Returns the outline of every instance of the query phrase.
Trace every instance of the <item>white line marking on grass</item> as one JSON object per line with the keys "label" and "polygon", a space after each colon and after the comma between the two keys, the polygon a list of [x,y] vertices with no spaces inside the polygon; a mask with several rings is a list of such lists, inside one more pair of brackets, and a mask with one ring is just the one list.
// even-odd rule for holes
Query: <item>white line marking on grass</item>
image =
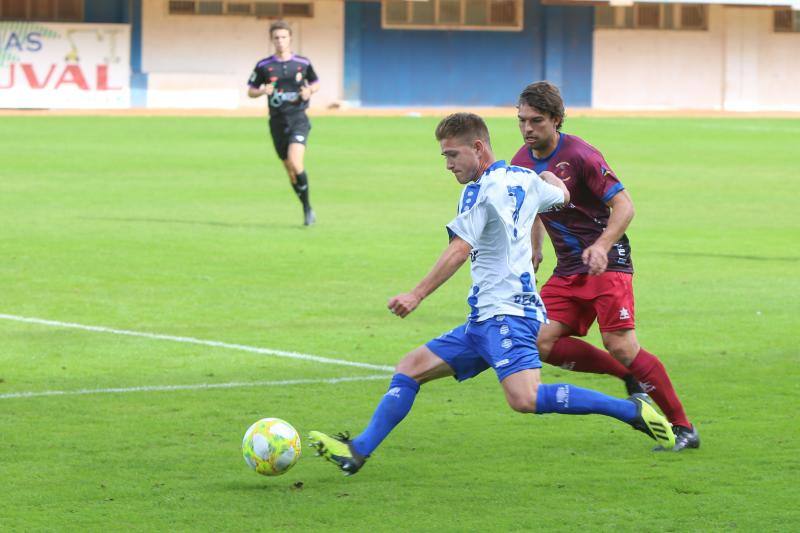
{"label": "white line marking on grass", "polygon": [[365,376],[346,377],[322,379],[305,379],[274,381],[211,383],[183,385],[144,386],[125,388],[83,389],[69,391],[57,390],[33,392],[21,392],[0,394],[0,400],[6,399],[54,396],[100,394],[172,391],[195,390],[241,388],[246,387],[259,387],[284,386],[310,384],[335,384],[345,382],[380,380],[389,379],[390,375],[369,375]]}
{"label": "white line marking on grass", "polygon": [[0,314],[0,319],[74,329],[152,339],[161,340],[223,348],[279,357],[311,361],[320,363],[371,369],[391,372],[395,369],[390,366],[364,363],[287,351],[277,350],[223,342],[186,337],[135,331],[65,322],[4,314]]}

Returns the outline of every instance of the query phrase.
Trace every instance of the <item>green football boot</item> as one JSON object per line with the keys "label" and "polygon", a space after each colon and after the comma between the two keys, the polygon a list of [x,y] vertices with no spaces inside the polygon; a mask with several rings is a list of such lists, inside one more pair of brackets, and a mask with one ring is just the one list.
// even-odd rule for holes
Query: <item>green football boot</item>
{"label": "green football boot", "polygon": [[637,415],[630,423],[633,428],[643,432],[655,440],[662,448],[671,449],[675,446],[675,435],[668,421],[651,406],[649,397],[645,394],[633,394],[627,399],[637,405]]}
{"label": "green football boot", "polygon": [[329,461],[335,464],[348,476],[352,475],[358,472],[365,462],[366,458],[355,451],[349,433],[340,433],[334,436],[330,436],[324,433],[317,431],[310,431],[309,436],[310,446],[315,448],[318,456],[322,456]]}

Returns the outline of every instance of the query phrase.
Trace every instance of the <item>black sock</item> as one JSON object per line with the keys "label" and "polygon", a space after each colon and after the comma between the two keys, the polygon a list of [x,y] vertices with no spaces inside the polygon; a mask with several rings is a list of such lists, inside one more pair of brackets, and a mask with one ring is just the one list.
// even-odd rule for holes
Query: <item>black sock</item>
{"label": "black sock", "polygon": [[307,175],[305,171],[297,174],[296,177],[296,181],[292,186],[303,205],[304,209],[310,209],[308,183]]}

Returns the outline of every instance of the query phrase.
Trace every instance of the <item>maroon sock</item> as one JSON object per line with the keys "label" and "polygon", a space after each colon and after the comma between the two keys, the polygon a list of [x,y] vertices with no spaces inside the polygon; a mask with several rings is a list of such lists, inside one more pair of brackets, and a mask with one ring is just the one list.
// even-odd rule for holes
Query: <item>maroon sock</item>
{"label": "maroon sock", "polygon": [[691,427],[680,401],[667,374],[666,369],[658,358],[641,348],[628,369],[642,385],[644,389],[661,409],[672,425],[679,425],[687,427]]}
{"label": "maroon sock", "polygon": [[553,346],[546,362],[552,365],[579,372],[613,375],[621,379],[628,375],[631,371],[615,359],[607,352],[579,339],[572,337],[561,337]]}

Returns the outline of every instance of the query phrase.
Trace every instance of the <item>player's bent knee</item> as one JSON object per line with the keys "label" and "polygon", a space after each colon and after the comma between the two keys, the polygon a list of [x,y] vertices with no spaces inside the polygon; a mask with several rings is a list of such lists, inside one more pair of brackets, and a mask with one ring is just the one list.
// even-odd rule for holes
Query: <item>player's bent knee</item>
{"label": "player's bent knee", "polygon": [[529,389],[520,391],[506,392],[506,398],[509,405],[514,411],[521,413],[536,413],[536,400],[538,388],[538,384],[535,384],[532,390]]}
{"label": "player's bent knee", "polygon": [[536,394],[525,394],[523,395],[514,395],[507,398],[509,406],[515,411],[521,413],[536,413]]}
{"label": "player's bent knee", "polygon": [[565,328],[560,329],[549,325],[544,325],[540,331],[537,340],[537,346],[540,357],[543,361],[546,361],[552,350],[555,344],[562,336],[566,334]]}
{"label": "player's bent knee", "polygon": [[613,357],[628,367],[639,352],[640,347],[634,335],[630,334],[631,330],[621,330],[621,331],[608,332],[603,335],[603,342],[604,346]]}
{"label": "player's bent knee", "polygon": [[502,384],[508,405],[515,411],[522,413],[536,413],[536,400],[540,381],[538,369],[528,369],[520,372],[513,373],[502,380]]}
{"label": "player's bent knee", "polygon": [[413,377],[412,375],[414,372],[414,364],[411,358],[411,353],[402,358],[399,363],[395,364],[394,370],[395,374],[405,374],[406,376]]}
{"label": "player's bent knee", "polygon": [[636,356],[636,352],[632,351],[626,347],[615,347],[617,348],[605,346],[606,348],[611,355],[615,359],[624,365],[628,367],[632,363]]}
{"label": "player's bent knee", "polygon": [[395,367],[395,372],[409,376],[420,384],[453,374],[452,370],[442,359],[437,356],[426,347],[423,346],[410,352],[405,356],[401,360]]}
{"label": "player's bent knee", "polygon": [[540,336],[537,341],[537,346],[539,354],[541,360],[546,361],[549,356],[552,349],[558,337],[551,337],[547,336],[543,337]]}
{"label": "player's bent knee", "polygon": [[395,373],[401,373],[413,378],[413,374],[415,373],[416,367],[414,363],[413,352],[403,357],[398,363],[395,367]]}

